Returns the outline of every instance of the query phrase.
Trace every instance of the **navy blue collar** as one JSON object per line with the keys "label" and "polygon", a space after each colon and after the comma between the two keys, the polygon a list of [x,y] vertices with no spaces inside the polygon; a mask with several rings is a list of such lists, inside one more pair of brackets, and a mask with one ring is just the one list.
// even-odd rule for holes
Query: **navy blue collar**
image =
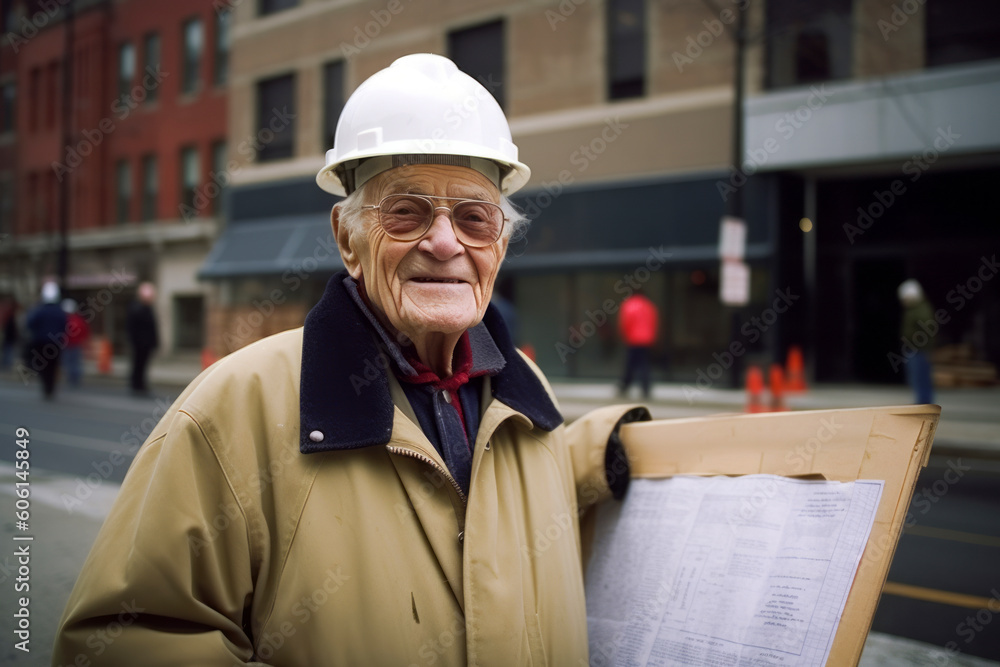
{"label": "navy blue collar", "polygon": [[[331,278],[321,299],[308,314],[304,325],[300,390],[300,451],[305,453],[358,448],[389,443],[392,433],[394,410],[386,371],[393,362],[386,353],[365,313],[355,302],[344,283],[347,273],[342,271]],[[507,328],[495,307],[490,304],[482,322],[505,363],[491,381],[493,397],[528,417],[536,427],[550,432],[564,421],[538,378],[513,347]]]}

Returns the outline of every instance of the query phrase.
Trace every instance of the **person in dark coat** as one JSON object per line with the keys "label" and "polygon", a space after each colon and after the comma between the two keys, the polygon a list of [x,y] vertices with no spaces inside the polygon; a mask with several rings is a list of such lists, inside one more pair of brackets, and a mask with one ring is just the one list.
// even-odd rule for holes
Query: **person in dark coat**
{"label": "person in dark coat", "polygon": [[66,316],[59,304],[61,291],[55,282],[46,282],[42,289],[42,301],[28,315],[26,323],[30,338],[26,354],[26,365],[32,370],[39,373],[42,379],[43,395],[49,401],[54,395],[61,353],[65,345]]}
{"label": "person in dark coat", "polygon": [[156,319],[152,304],[155,299],[156,291],[152,283],[144,282],[138,287],[138,300],[130,305],[127,318],[127,328],[132,351],[132,364],[130,386],[133,394],[144,395],[149,393],[146,376],[148,364],[153,352],[157,348],[159,343]]}

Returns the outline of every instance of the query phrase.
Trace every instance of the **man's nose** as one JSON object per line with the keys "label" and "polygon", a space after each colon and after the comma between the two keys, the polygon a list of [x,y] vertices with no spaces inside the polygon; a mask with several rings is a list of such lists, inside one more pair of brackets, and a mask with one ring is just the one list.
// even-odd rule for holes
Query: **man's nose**
{"label": "man's nose", "polygon": [[450,209],[443,207],[439,207],[434,210],[434,214],[430,228],[417,246],[422,250],[430,253],[437,259],[444,260],[464,252],[464,247],[457,238],[450,215]]}

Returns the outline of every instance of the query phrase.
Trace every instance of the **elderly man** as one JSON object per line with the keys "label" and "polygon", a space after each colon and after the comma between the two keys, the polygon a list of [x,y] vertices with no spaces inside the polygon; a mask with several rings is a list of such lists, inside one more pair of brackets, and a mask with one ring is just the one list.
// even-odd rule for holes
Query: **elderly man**
{"label": "elderly man", "polygon": [[485,89],[443,57],[421,54],[400,59],[362,84],[347,103],[318,183],[345,198],[333,208],[332,226],[347,272],[334,276],[302,328],[273,336],[239,351],[207,370],[182,395],[141,448],[68,603],[56,649],[56,664],[147,665],[503,665],[586,664],[587,634],[578,514],[583,508],[624,489],[628,474],[615,429],[623,421],[648,417],[635,405],[601,409],[567,427],[539,370],[515,350],[499,315],[488,303],[511,233],[522,221],[505,197],[527,181],[501,110]]}

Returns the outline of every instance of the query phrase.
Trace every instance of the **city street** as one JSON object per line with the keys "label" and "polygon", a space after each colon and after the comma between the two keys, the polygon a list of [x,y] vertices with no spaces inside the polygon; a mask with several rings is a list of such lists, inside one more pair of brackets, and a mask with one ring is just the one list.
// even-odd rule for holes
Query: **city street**
{"label": "city street", "polygon": [[[162,388],[147,398],[132,397],[115,380],[93,379],[87,389],[61,389],[53,402],[42,401],[38,385],[26,386],[9,376],[0,381],[0,429],[5,443],[0,449],[4,504],[8,509],[3,522],[5,536],[14,535],[13,492],[16,427],[29,429],[32,494],[31,532],[35,535],[32,569],[32,652],[29,657],[14,650],[9,642],[0,649],[0,663],[21,665],[48,664],[48,652],[58,618],[80,566],[137,448],[178,393],[179,387]],[[958,654],[1000,660],[1000,534],[1000,450],[992,457],[949,448],[947,443],[936,443],[932,459],[920,478],[907,523],[874,622],[874,632],[919,640],[943,648],[937,660],[926,664],[985,664],[980,662],[962,662]],[[8,549],[0,557],[1,580],[0,613],[10,620],[16,599],[9,583],[15,569]],[[653,409],[658,417],[703,414],[714,408],[671,405],[662,402]],[[566,386],[567,402],[572,404],[573,390]],[[879,664],[912,664],[905,661]]]}

